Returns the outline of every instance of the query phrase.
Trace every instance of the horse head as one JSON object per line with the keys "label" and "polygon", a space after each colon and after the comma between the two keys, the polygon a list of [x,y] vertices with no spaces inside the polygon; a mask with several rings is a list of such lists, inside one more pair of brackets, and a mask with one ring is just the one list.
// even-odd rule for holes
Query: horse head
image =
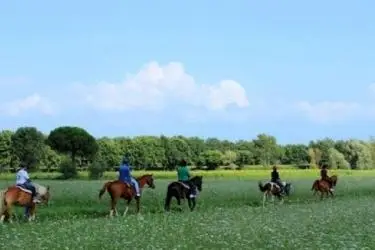
{"label": "horse head", "polygon": [[203,176],[196,176],[190,179],[190,181],[197,187],[200,192],[202,191]]}
{"label": "horse head", "polygon": [[146,184],[152,189],[155,189],[154,179],[152,174],[148,174],[144,175],[138,178],[138,180],[140,184],[141,188],[142,187]]}
{"label": "horse head", "polygon": [[35,189],[36,187],[36,192],[39,194],[41,202],[46,204],[47,205],[49,204],[50,196],[50,186],[46,186],[46,187],[36,183],[34,183]]}
{"label": "horse head", "polygon": [[290,193],[292,185],[291,183],[285,182],[284,184],[283,182],[285,194],[288,196],[290,195]]}
{"label": "horse head", "polygon": [[332,184],[332,186],[335,187],[337,183],[338,178],[337,175],[333,175],[330,177]]}

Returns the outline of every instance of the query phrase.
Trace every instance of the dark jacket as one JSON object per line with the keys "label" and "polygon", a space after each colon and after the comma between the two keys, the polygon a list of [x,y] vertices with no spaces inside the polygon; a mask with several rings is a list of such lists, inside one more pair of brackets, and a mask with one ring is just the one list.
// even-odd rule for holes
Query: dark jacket
{"label": "dark jacket", "polygon": [[327,179],[328,178],[327,169],[321,169],[320,174],[322,179]]}
{"label": "dark jacket", "polygon": [[271,181],[274,182],[278,181],[280,178],[279,174],[277,170],[273,170],[271,173]]}

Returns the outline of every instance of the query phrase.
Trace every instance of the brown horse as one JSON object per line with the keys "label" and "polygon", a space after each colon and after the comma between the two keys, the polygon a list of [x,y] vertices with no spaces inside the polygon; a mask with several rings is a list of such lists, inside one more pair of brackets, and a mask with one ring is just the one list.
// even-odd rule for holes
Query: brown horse
{"label": "brown horse", "polygon": [[[0,223],[1,223],[7,220],[12,223],[12,218],[11,220],[12,212],[12,206],[14,205],[18,206],[22,206],[26,208],[26,215],[29,221],[31,221],[35,219],[36,204],[32,200],[32,192],[29,190],[15,185],[9,187],[5,190],[0,191]],[[50,186],[45,187],[41,185],[34,183],[35,188],[38,195],[42,203],[48,204],[50,197],[50,192],[49,194]]]}
{"label": "brown horse", "polygon": [[[330,193],[331,197],[335,197],[331,189],[330,191],[330,185],[327,181],[319,179],[317,180],[315,180],[312,186],[311,190],[314,191],[313,195],[317,195],[315,194],[319,191],[321,194],[321,199],[323,199],[325,193],[327,198]],[[330,181],[332,184],[332,188],[336,187],[338,179],[339,178],[335,175],[331,175],[333,176],[329,177]]]}
{"label": "brown horse", "polygon": [[[276,183],[272,182],[267,182],[264,186],[259,180],[258,186],[260,191],[263,192],[263,202],[262,204],[264,208],[267,197],[271,196],[272,197],[272,201],[274,202],[274,198],[275,196],[279,198],[281,205],[284,201],[281,188]],[[283,182],[285,194],[288,196],[289,196],[291,187],[291,183]]]}
{"label": "brown horse", "polygon": [[[140,197],[136,197],[135,196],[135,190],[130,184],[126,184],[121,181],[118,180],[114,181],[110,181],[105,183],[100,191],[99,196],[99,200],[106,191],[108,192],[111,198],[111,203],[110,218],[115,214],[117,215],[117,211],[116,207],[118,199],[122,198],[126,200],[127,202],[126,208],[123,215],[124,217],[129,209],[129,205],[133,198],[135,197],[136,201],[136,212],[139,213],[140,207]],[[147,174],[140,177],[136,178],[137,181],[141,190],[147,184],[150,188],[155,189],[153,175]]]}

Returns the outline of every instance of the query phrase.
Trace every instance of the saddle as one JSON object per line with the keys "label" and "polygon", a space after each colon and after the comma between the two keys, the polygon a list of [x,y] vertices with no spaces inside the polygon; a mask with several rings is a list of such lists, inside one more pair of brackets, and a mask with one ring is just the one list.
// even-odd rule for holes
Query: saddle
{"label": "saddle", "polygon": [[190,189],[190,188],[187,184],[180,181],[177,182],[185,188],[188,189]]}
{"label": "saddle", "polygon": [[284,181],[281,182],[283,186],[281,187],[278,183],[270,181],[270,183],[272,183],[278,187],[280,188],[281,192],[284,192],[284,189],[286,185],[286,182]]}
{"label": "saddle", "polygon": [[22,185],[16,185],[14,186],[21,190],[27,193],[32,194],[32,191],[29,189],[28,189]]}
{"label": "saddle", "polygon": [[124,183],[126,187],[131,189],[134,194],[136,192],[135,188],[131,183],[125,182]]}

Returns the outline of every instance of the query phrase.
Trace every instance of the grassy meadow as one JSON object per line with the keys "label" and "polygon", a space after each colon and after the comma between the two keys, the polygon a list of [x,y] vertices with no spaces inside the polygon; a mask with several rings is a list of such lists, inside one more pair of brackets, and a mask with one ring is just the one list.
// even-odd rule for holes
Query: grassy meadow
{"label": "grassy meadow", "polygon": [[[0,249],[23,249],[26,245],[35,249],[152,249],[236,249],[240,248],[255,249],[372,249],[375,244],[372,234],[375,229],[375,171],[330,171],[339,175],[335,199],[320,200],[310,192],[312,181],[318,177],[318,170],[300,170],[284,169],[279,171],[283,179],[293,182],[293,192],[283,205],[268,203],[264,210],[261,206],[261,196],[256,181],[269,179],[269,171],[260,170],[196,172],[205,176],[202,192],[198,198],[197,211],[190,213],[185,202],[182,213],[175,210],[169,213],[162,212],[167,183],[176,177],[174,172],[154,172],[156,189],[144,189],[140,217],[134,214],[134,203],[126,217],[107,218],[109,210],[109,197],[107,193],[101,201],[98,200],[98,192],[104,181],[75,180],[69,181],[41,180],[47,178],[40,173],[36,173],[40,179],[38,183],[50,185],[52,198],[49,207],[39,206],[37,213],[37,221],[30,223],[23,223],[22,208],[15,208],[17,217],[14,224],[0,225]],[[1,175],[0,187],[6,187],[14,182],[14,175]],[[118,206],[119,213],[123,211],[125,202],[121,201]],[[106,179],[113,179],[116,173],[106,173]],[[81,173],[81,178],[85,179],[85,173]],[[137,171],[136,176],[144,173]]]}

